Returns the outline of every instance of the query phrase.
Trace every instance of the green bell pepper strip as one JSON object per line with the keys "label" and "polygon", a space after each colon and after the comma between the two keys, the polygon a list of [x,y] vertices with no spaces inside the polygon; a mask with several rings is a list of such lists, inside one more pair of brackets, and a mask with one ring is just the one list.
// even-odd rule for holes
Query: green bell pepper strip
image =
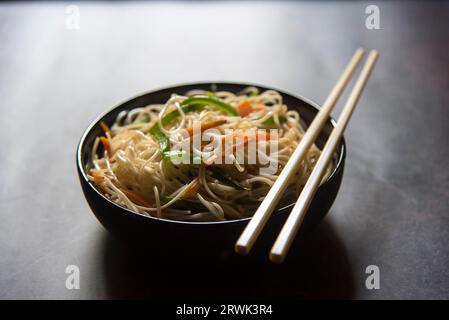
{"label": "green bell pepper strip", "polygon": [[189,210],[195,212],[199,212],[207,210],[207,208],[203,205],[200,203],[196,203],[196,202],[185,199],[179,199],[173,203],[172,207],[181,210]]}
{"label": "green bell pepper strip", "polygon": [[192,161],[194,161],[190,163],[195,164],[200,164],[202,163],[202,159],[198,156],[194,156],[190,153],[188,153],[184,151],[168,150],[163,152],[162,153],[163,158],[167,160],[177,160],[175,159],[181,160],[188,159]]}
{"label": "green bell pepper strip", "polygon": [[[178,118],[180,115],[179,111],[177,109],[167,114],[162,118],[161,122],[163,126],[165,126],[169,124]],[[193,105],[185,105],[181,104],[182,110],[186,113],[197,111],[200,111],[204,109],[204,107],[198,104]],[[157,123],[150,129],[150,133],[154,134],[159,131],[160,133],[160,129],[158,123]]]}
{"label": "green bell pepper strip", "polygon": [[[266,128],[271,128],[275,127],[274,117],[270,117],[261,124]],[[283,116],[279,116],[279,122],[282,124],[288,121],[287,120],[284,116]]]}
{"label": "green bell pepper strip", "polygon": [[229,174],[220,169],[216,167],[210,167],[208,168],[212,173],[212,177],[227,185],[235,188],[238,190],[248,190],[250,189],[246,187],[241,184],[237,181],[232,178]]}
{"label": "green bell pepper strip", "polygon": [[[170,145],[168,137],[162,133],[159,126],[157,122],[149,131],[159,142],[161,153],[168,151]],[[178,110],[174,110],[163,117],[161,121],[163,126],[165,126],[169,124],[178,118],[180,114]],[[202,107],[199,105],[188,105],[182,108],[185,113],[202,110]]]}
{"label": "green bell pepper strip", "polygon": [[[233,116],[239,116],[238,111],[231,106],[220,99],[208,96],[193,96],[186,99],[181,103],[181,107],[184,113],[203,110],[207,106],[211,106],[215,108],[225,112]],[[163,153],[169,150],[169,141],[168,137],[163,134],[160,129],[157,122],[149,131],[159,142],[161,152]],[[178,110],[174,110],[164,116],[161,120],[162,125],[165,126],[176,120],[180,116],[180,112]]]}
{"label": "green bell pepper strip", "polygon": [[203,94],[208,97],[217,99],[217,96],[213,93],[215,92],[207,91]]}
{"label": "green bell pepper strip", "polygon": [[227,103],[221,100],[210,95],[208,96],[193,96],[186,99],[181,103],[181,106],[192,105],[202,105],[203,107],[210,106],[214,107],[218,109],[227,113],[232,116],[238,116],[240,115],[238,111],[233,107]]}
{"label": "green bell pepper strip", "polygon": [[249,94],[250,97],[258,96],[259,94],[259,89],[257,88],[253,88],[256,90],[251,91]]}

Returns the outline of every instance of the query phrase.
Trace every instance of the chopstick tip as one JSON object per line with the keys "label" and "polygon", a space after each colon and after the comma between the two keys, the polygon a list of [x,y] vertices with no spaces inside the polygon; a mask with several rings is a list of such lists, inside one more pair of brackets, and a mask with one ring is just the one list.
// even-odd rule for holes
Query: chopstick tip
{"label": "chopstick tip", "polygon": [[240,244],[238,243],[236,243],[234,249],[237,254],[245,256],[246,255],[248,255],[249,251],[248,247]]}
{"label": "chopstick tip", "polygon": [[379,55],[379,54],[378,50],[374,49],[373,48],[370,52],[370,55],[375,57],[376,59]]}
{"label": "chopstick tip", "polygon": [[269,257],[270,261],[277,264],[282,264],[284,262],[285,258],[285,256],[281,254],[272,252],[270,252]]}

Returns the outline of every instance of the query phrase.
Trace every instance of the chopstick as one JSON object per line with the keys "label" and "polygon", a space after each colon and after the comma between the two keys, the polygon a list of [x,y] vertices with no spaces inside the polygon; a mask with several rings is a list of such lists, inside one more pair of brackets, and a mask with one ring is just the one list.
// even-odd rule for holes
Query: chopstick
{"label": "chopstick", "polygon": [[328,119],[329,115],[347,84],[364,54],[364,49],[359,47],[355,52],[350,61],[326,100],[321,109],[317,114],[284,168],[248,224],[235,245],[235,251],[242,255],[248,254],[269,218],[273,210],[279,201],[283,193],[287,187],[291,176],[298,171],[301,164],[309,148],[316,139],[320,131]]}
{"label": "chopstick", "polygon": [[362,93],[372,70],[378,57],[378,51],[372,50],[369,55],[367,60],[354,86],[339,118],[336,126],[333,130],[325,145],[319,158],[296,203],[282,229],[271,250],[269,257],[272,262],[279,263],[283,262],[296,235],[308,209],[313,197],[315,194],[326,171],[327,166],[333,155],[335,149],[338,144]]}

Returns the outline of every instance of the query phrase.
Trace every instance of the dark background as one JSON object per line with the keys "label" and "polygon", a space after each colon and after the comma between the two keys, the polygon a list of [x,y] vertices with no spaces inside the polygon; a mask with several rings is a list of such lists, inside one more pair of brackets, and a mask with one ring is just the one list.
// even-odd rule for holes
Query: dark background
{"label": "dark background", "polygon": [[[220,2],[194,2],[0,3],[0,298],[51,299],[161,297],[301,297],[370,299],[449,298],[449,168],[449,67],[449,4],[444,2]],[[193,270],[182,265],[164,264],[164,258],[148,260],[146,252],[135,253],[113,240],[96,220],[83,198],[75,167],[76,145],[84,129],[99,113],[128,98],[152,89],[179,83],[210,80],[254,82],[301,94],[321,104],[353,52],[359,46],[380,50],[380,58],[346,133],[348,153],[343,183],[333,208],[318,229],[305,240],[293,259],[281,266],[273,266],[267,263],[245,269],[245,260],[237,267],[225,263],[205,265]],[[365,9],[371,3],[380,7],[381,30],[365,29]],[[81,273],[81,290],[65,289],[66,265],[79,265]],[[367,290],[365,269],[369,264],[380,267],[381,285],[380,290]],[[76,4],[81,12],[80,30],[66,29],[66,9],[68,4]]]}

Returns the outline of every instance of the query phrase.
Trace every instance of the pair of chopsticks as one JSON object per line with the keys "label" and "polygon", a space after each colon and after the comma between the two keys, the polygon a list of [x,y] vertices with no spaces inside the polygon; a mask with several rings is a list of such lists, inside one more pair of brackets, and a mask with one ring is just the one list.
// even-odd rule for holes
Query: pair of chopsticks
{"label": "pair of chopsticks", "polygon": [[[354,54],[338,81],[312,122],[289,160],[238,240],[235,246],[235,252],[244,255],[248,254],[289,184],[290,180],[299,169],[302,161],[311,145],[315,141],[328,118],[332,110],[355,71],[364,54],[364,49],[359,47]],[[378,51],[372,50],[353,88],[337,122],[322,151],[320,156],[299,197],[280,233],[271,250],[269,257],[272,262],[279,263],[283,262],[300,227],[311,202],[319,186],[328,165],[347,125],[378,57]]]}

